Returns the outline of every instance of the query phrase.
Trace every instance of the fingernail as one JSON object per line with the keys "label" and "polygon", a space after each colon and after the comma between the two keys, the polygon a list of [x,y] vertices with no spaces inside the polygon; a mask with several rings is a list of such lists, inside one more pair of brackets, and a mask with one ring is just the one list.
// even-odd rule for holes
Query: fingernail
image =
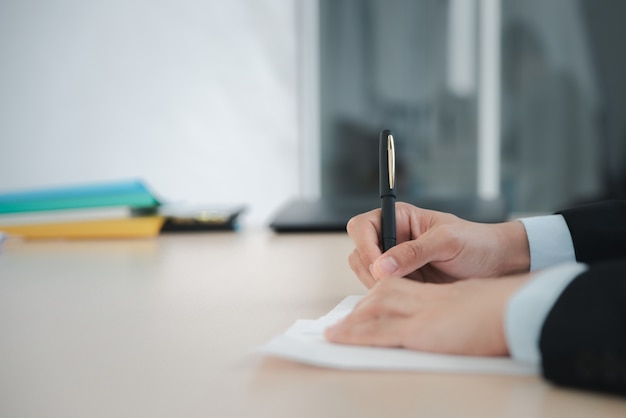
{"label": "fingernail", "polygon": [[395,272],[398,268],[398,264],[397,263],[393,257],[385,257],[380,260],[379,259],[378,266],[379,270],[386,275],[388,275]]}

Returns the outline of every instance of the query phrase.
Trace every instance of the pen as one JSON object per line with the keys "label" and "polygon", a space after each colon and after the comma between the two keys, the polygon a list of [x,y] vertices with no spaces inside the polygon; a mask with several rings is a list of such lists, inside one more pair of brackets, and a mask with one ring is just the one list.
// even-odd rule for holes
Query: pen
{"label": "pen", "polygon": [[396,244],[395,202],[396,198],[395,159],[395,152],[393,134],[388,130],[383,130],[380,134],[379,163],[379,189],[381,201],[382,217],[382,248],[384,252]]}

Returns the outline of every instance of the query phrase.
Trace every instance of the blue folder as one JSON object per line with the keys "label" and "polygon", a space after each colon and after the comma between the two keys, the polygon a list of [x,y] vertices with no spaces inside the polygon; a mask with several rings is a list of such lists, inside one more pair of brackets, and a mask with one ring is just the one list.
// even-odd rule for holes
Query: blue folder
{"label": "blue folder", "polygon": [[147,188],[141,180],[124,180],[118,181],[47,188],[41,189],[0,194],[0,214],[41,211],[119,206],[126,206],[132,208],[149,208],[158,206],[160,203]]}

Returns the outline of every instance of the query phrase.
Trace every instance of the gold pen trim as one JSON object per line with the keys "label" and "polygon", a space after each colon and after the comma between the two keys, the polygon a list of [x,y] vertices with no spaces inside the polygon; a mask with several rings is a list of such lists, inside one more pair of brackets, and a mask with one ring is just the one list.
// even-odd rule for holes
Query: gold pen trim
{"label": "gold pen trim", "polygon": [[395,180],[395,150],[393,136],[388,134],[387,150],[388,162],[388,166],[389,186],[390,190],[394,188]]}

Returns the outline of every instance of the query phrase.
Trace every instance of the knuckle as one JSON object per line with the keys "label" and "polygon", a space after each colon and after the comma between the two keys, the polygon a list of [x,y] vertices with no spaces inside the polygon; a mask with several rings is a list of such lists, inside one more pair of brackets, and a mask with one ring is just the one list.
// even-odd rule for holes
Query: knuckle
{"label": "knuckle", "polygon": [[424,251],[422,245],[414,241],[414,245],[411,245],[407,247],[407,254],[411,259],[420,260],[423,258]]}
{"label": "knuckle", "polygon": [[358,231],[363,223],[364,218],[367,214],[359,214],[349,219],[346,225],[346,231],[347,231],[349,235],[354,235],[354,233]]}
{"label": "knuckle", "polygon": [[380,217],[380,209],[375,209],[365,213],[359,214],[350,218],[346,224],[346,230],[350,236],[354,236],[357,231],[369,224],[375,224]]}
{"label": "knuckle", "polygon": [[447,254],[450,256],[456,252],[458,248],[463,247],[463,239],[460,233],[458,228],[451,225],[442,225],[438,228],[437,233],[440,234],[442,239],[447,245],[442,247],[449,250],[451,254]]}
{"label": "knuckle", "polygon": [[352,236],[354,232],[357,227],[358,219],[357,220],[358,215],[349,219],[346,225],[346,230],[348,233],[348,234]]}
{"label": "knuckle", "polygon": [[408,262],[410,264],[411,261],[417,260],[421,260],[423,257],[423,249],[420,243],[416,241],[412,241],[409,245],[402,246],[399,250],[399,257],[402,261],[403,264]]}
{"label": "knuckle", "polygon": [[380,296],[370,298],[368,305],[364,307],[364,312],[368,318],[375,318],[379,317],[383,315],[385,310],[383,300]]}
{"label": "knuckle", "polygon": [[447,224],[443,224],[436,227],[436,230],[435,230],[438,235],[443,236],[449,239],[452,239],[455,235],[455,230],[452,226]]}

